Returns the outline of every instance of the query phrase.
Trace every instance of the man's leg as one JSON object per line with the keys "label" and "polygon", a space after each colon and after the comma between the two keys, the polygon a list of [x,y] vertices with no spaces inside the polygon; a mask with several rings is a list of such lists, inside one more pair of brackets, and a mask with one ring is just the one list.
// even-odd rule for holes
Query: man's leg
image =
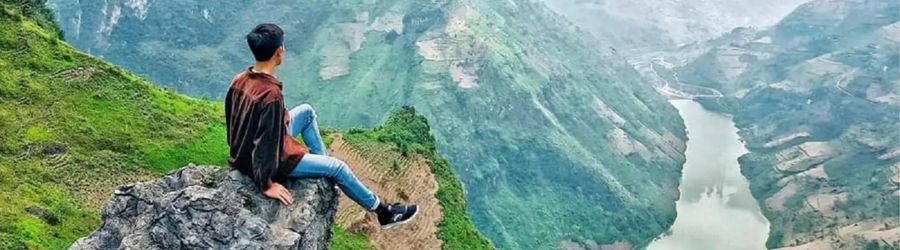
{"label": "man's leg", "polygon": [[290,176],[296,178],[320,178],[324,177],[334,180],[345,194],[352,200],[368,211],[373,211],[379,206],[379,199],[360,182],[350,169],[344,162],[333,157],[321,155],[307,154],[302,159]]}
{"label": "man's leg", "polygon": [[317,123],[316,117],[316,113],[312,106],[308,104],[302,104],[289,111],[291,119],[288,128],[290,134],[295,137],[299,135],[301,136],[304,143],[309,149],[311,154],[322,155],[327,155],[327,151],[324,143],[321,137]]}
{"label": "man's leg", "polygon": [[332,157],[327,156],[324,143],[319,133],[315,110],[309,104],[302,104],[289,111],[291,119],[288,129],[292,136],[301,135],[304,142],[310,149],[310,154],[304,155],[300,162],[290,176],[294,178],[328,178],[336,182],[341,189],[349,198],[368,211],[375,212],[382,229],[389,229],[395,226],[408,222],[416,216],[418,209],[416,205],[382,204],[378,198],[363,185],[344,162]]}

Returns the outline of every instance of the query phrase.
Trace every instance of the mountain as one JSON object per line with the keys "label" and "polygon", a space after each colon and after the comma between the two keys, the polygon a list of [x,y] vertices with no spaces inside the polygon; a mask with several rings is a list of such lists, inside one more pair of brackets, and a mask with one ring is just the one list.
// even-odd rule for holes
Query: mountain
{"label": "mountain", "polygon": [[718,101],[706,100],[706,106],[733,114],[750,153],[740,158],[743,173],[751,181],[751,189],[772,224],[768,247],[795,247],[805,249],[900,248],[900,217],[896,203],[900,196],[900,132],[897,128],[900,105],[900,5],[897,1],[869,0],[817,0],[800,6],[771,28],[760,30],[737,30],[698,56],[673,67],[682,83],[715,88],[726,96]]}
{"label": "mountain", "polygon": [[83,50],[144,75],[155,82],[197,97],[221,98],[232,75],[252,63],[242,38],[257,22],[276,22],[286,30],[287,59],[278,73],[284,84],[288,105],[308,102],[317,107],[322,123],[343,129],[375,125],[400,106],[413,105],[428,121],[439,152],[445,155],[464,184],[470,214],[479,230],[501,249],[536,249],[559,248],[563,243],[644,245],[671,226],[684,147],[684,126],[673,107],[649,86],[624,59],[541,4],[531,1],[444,0],[428,1],[398,0],[373,1],[369,0],[250,1],[50,1],[68,41]]}
{"label": "mountain", "polygon": [[[75,50],[60,38],[61,33],[52,20],[52,13],[39,1],[2,0],[0,4],[0,110],[0,214],[0,249],[62,249],[101,226],[100,207],[111,198],[117,186],[153,179],[188,163],[225,165],[228,150],[225,140],[224,110],[221,103],[192,98],[163,89],[121,68]],[[370,186],[386,185],[393,187],[415,174],[416,180],[432,184],[426,190],[407,194],[396,190],[382,190],[385,195],[400,201],[415,201],[441,212],[422,217],[417,228],[403,228],[393,231],[407,233],[416,229],[428,233],[409,234],[405,240],[435,238],[442,247],[453,249],[492,249],[491,245],[475,228],[466,210],[465,195],[458,179],[449,168],[447,161],[437,154],[426,121],[411,108],[400,108],[383,125],[371,130],[356,129],[346,134],[346,146],[333,149],[334,153],[354,156],[356,162],[372,162],[362,175]],[[374,249],[375,238],[364,232],[353,232],[352,225],[338,223],[334,228],[331,249]],[[140,211],[133,198],[119,197],[121,208]],[[352,213],[346,207],[324,212],[324,206],[321,217]],[[328,129],[327,143],[338,142],[336,131]],[[118,239],[101,233],[95,239]],[[378,154],[369,154],[366,148],[379,148]],[[360,221],[343,218],[342,222],[353,223]],[[322,226],[332,227],[324,218]],[[329,243],[319,239],[315,244]],[[389,177],[376,180],[377,175]]]}
{"label": "mountain", "polygon": [[587,0],[542,0],[548,7],[565,16],[576,25],[589,32],[601,40],[630,56],[637,56],[716,38],[738,27],[766,27],[774,24],[796,7],[809,0],[737,0],[673,0],[651,1]]}

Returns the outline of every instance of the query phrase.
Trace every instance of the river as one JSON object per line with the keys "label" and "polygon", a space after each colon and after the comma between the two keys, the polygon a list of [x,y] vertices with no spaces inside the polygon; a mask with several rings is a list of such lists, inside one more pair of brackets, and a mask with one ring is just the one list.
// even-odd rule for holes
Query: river
{"label": "river", "polygon": [[662,235],[647,247],[652,250],[725,249],[730,250],[753,249],[765,249],[765,244],[768,234],[768,222],[761,212],[758,204],[751,195],[748,182],[741,174],[737,158],[748,152],[737,136],[737,130],[729,117],[706,110],[699,103],[689,100],[672,100],[671,103],[677,108],[685,123],[688,134],[685,162],[680,187],[681,197],[676,203],[677,217],[669,233]]}

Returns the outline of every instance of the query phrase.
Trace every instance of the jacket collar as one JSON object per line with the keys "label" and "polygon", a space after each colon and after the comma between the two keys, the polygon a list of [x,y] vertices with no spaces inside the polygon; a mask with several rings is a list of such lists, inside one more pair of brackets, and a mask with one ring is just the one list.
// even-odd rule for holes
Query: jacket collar
{"label": "jacket collar", "polygon": [[269,83],[270,82],[275,83],[279,88],[283,88],[283,83],[280,81],[274,76],[270,74],[262,72],[256,71],[253,68],[253,66],[251,66],[247,68],[246,72],[250,78],[260,78],[267,79]]}

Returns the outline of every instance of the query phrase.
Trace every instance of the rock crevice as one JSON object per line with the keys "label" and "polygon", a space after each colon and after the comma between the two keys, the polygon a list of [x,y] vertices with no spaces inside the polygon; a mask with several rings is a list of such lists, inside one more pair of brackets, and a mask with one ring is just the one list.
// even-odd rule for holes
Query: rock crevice
{"label": "rock crevice", "polygon": [[251,179],[235,171],[225,171],[218,167],[190,165],[158,179],[136,184],[119,187],[103,209],[100,228],[75,242],[69,249],[326,249],[329,243],[338,201],[338,194],[333,184],[328,181],[315,179],[290,181],[284,184],[293,194],[295,201],[292,205],[286,206],[265,197],[254,187]]}

